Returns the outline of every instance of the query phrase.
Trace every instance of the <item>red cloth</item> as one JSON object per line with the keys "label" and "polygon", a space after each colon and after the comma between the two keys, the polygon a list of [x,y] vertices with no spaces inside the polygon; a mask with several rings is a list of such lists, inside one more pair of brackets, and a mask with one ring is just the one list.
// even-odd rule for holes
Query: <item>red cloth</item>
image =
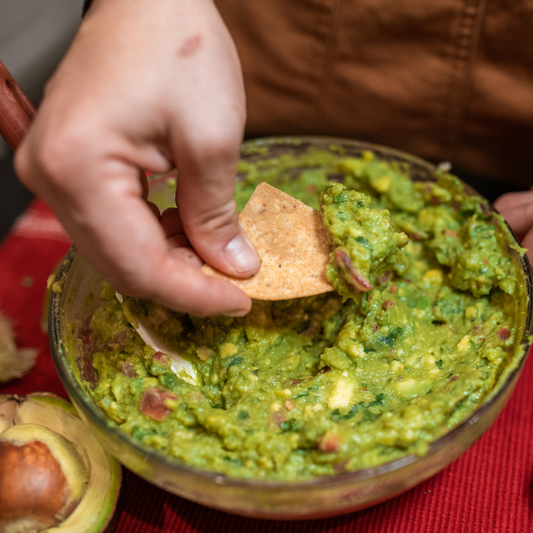
{"label": "red cloth", "polygon": [[[109,531],[126,532],[161,532],[185,533],[218,531],[216,533],[257,532],[296,533],[300,532],[421,533],[500,533],[533,531],[533,454],[529,449],[533,431],[533,388],[529,385],[533,379],[533,361],[531,358],[526,365],[515,392],[506,408],[492,427],[471,449],[445,470],[412,490],[388,502],[364,511],[330,519],[298,522],[274,522],[235,517],[221,512],[210,510],[172,495],[152,486],[128,471],[124,471],[124,480],[116,514]],[[0,387],[0,394],[11,393],[25,394],[35,391],[51,391],[66,397],[52,362],[47,337],[40,328],[46,279],[69,248],[68,239],[53,216],[41,202],[36,202],[17,222],[0,248],[0,311],[11,317],[20,347],[35,347],[39,349],[37,365],[27,376]]]}

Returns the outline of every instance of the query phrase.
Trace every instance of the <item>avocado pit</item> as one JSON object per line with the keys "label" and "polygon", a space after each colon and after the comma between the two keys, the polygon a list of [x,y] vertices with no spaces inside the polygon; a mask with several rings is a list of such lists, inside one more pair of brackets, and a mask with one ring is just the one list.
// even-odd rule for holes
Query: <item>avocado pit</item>
{"label": "avocado pit", "polygon": [[54,395],[46,393],[36,393],[26,397],[12,396],[0,396],[0,533],[37,533],[43,531],[75,531],[79,533],[98,533],[104,529],[113,513],[120,486],[120,468],[95,439],[88,427],[77,417],[71,404]]}
{"label": "avocado pit", "polygon": [[0,529],[7,530],[39,531],[60,524],[74,511],[85,492],[88,484],[90,472],[83,450],[77,448],[62,435],[36,424],[21,424],[7,429],[0,434],[0,506]]}

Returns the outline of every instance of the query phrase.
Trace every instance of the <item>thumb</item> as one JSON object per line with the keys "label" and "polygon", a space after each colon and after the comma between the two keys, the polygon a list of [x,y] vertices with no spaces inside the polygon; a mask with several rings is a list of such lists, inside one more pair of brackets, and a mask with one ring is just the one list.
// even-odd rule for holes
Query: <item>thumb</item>
{"label": "thumb", "polygon": [[248,277],[256,273],[260,266],[260,258],[239,223],[234,196],[235,182],[240,143],[222,143],[210,145],[219,147],[203,151],[201,158],[179,158],[179,172],[176,202],[179,208],[185,232],[195,250],[207,263],[228,274],[237,277]]}

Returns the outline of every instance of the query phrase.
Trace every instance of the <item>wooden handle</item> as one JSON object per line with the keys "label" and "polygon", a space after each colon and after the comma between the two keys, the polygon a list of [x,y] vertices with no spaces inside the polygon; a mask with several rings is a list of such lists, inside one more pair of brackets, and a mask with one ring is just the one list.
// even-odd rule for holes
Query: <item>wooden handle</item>
{"label": "wooden handle", "polygon": [[18,147],[27,132],[35,114],[35,109],[20,87],[11,75],[5,66],[0,60],[0,133],[14,152]]}

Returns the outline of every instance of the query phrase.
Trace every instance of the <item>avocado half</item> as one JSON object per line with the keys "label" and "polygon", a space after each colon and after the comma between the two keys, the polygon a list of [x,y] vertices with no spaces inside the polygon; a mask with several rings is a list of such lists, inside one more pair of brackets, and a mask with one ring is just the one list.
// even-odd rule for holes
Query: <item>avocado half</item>
{"label": "avocado half", "polygon": [[[45,512],[56,520],[46,525],[46,520],[37,520],[36,524],[33,517],[23,517],[18,527],[13,523],[3,523],[0,516],[0,532],[19,531],[66,533],[98,533],[104,530],[109,523],[114,513],[120,490],[122,476],[120,464],[107,453],[89,429],[78,416],[74,407],[67,401],[54,394],[38,392],[24,397],[16,395],[0,395],[0,449],[3,465],[9,459],[25,464],[26,472],[35,472],[38,478],[41,466],[54,463],[60,472],[54,476],[67,486],[68,496],[64,501],[63,507],[55,512]],[[14,468],[16,478],[25,482],[26,486],[20,488],[20,494],[24,497],[25,491],[35,490],[30,487],[33,481],[36,486],[43,486],[43,479],[30,480],[31,476],[24,477],[23,468]],[[42,506],[53,510],[54,500],[46,497]],[[55,494],[53,481],[45,480],[49,489],[43,493]],[[30,514],[36,515],[35,504]],[[27,499],[37,501],[36,497]]]}

